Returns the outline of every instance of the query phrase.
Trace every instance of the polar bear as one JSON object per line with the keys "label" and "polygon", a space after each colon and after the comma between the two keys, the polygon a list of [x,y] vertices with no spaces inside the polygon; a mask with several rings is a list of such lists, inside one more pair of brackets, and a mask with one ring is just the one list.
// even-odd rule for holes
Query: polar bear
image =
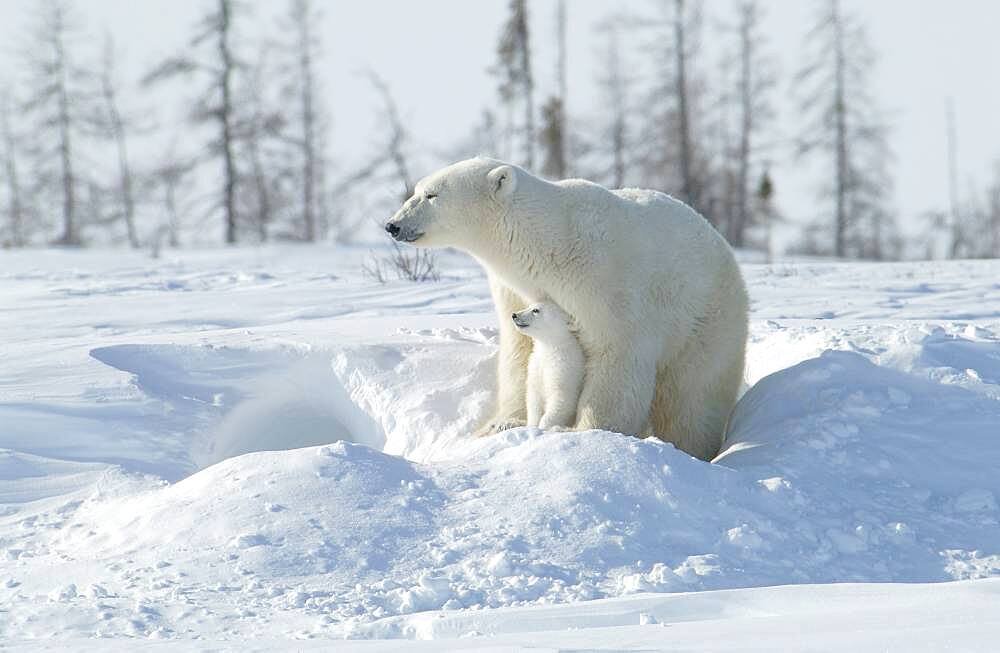
{"label": "polar bear", "polygon": [[516,166],[483,157],[457,162],[422,179],[385,228],[394,239],[421,247],[454,247],[469,253],[485,267],[500,325],[497,410],[480,432],[486,434],[526,423],[526,385],[531,339],[517,331],[509,316],[520,307],[545,300],[555,302],[573,318],[587,362],[574,430],[603,429],[627,434],[654,435],[699,458],[710,460],[718,451],[742,381],[747,333],[748,298],[740,270],[727,243],[707,221],[685,204],[657,191],[633,189],[611,190],[584,180],[545,181]]}
{"label": "polar bear", "polygon": [[518,331],[532,339],[532,349],[528,364],[526,397],[527,425],[546,429],[572,426],[575,418],[581,388],[583,383],[585,360],[582,348],[571,328],[569,316],[554,304],[545,302],[532,305],[521,311],[513,313],[511,318]]}

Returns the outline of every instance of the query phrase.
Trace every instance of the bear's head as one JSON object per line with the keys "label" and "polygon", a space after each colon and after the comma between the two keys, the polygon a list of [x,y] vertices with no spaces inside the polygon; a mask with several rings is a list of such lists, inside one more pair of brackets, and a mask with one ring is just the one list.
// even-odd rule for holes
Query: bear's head
{"label": "bear's head", "polygon": [[519,169],[492,159],[474,158],[455,163],[420,180],[416,185],[414,193],[385,225],[386,232],[397,241],[409,243],[419,247],[473,247],[481,241],[484,233],[509,206],[516,186]]}
{"label": "bear's head", "polygon": [[555,342],[572,335],[571,330],[570,318],[560,307],[550,302],[542,302],[531,305],[520,311],[513,313],[511,317],[516,328],[523,334],[536,339]]}

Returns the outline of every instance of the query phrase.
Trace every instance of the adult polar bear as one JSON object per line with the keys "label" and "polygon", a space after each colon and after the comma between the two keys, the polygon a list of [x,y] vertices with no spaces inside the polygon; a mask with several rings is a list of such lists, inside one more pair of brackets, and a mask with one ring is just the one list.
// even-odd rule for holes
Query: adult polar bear
{"label": "adult polar bear", "polygon": [[748,300],[739,268],[728,245],[700,215],[681,202],[656,191],[629,189],[611,191],[584,180],[545,181],[520,168],[491,159],[477,158],[458,162],[424,178],[385,227],[393,238],[420,247],[454,247],[472,254],[486,269],[500,325],[497,414],[481,429],[482,434],[525,424],[526,373],[531,347],[530,339],[518,332],[508,316],[532,303],[552,300],[575,319],[588,364],[574,429],[603,429],[629,434],[654,435],[697,457],[709,460],[720,450],[727,421],[742,381],[747,333]]}

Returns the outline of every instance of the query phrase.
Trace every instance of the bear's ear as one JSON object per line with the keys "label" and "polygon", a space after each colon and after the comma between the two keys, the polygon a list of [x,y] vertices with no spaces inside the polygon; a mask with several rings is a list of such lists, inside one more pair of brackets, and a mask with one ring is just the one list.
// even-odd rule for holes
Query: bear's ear
{"label": "bear's ear", "polygon": [[516,186],[516,180],[515,169],[509,165],[501,165],[491,170],[487,176],[491,195],[496,201],[505,202],[510,198]]}

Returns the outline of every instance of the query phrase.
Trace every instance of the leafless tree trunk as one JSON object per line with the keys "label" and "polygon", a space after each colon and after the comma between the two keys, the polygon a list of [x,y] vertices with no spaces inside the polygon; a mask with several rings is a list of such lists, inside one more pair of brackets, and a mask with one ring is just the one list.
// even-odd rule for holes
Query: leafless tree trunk
{"label": "leafless tree trunk", "polygon": [[736,69],[737,75],[733,92],[724,94],[724,106],[734,105],[737,114],[736,143],[734,147],[725,146],[725,157],[733,156],[735,166],[725,166],[732,179],[732,192],[726,194],[729,199],[725,232],[728,240],[735,247],[744,247],[747,229],[755,222],[751,183],[759,148],[758,133],[771,115],[770,93],[774,88],[776,79],[770,60],[762,52],[765,41],[761,28],[762,13],[759,0],[738,0],[737,8],[738,20],[733,31],[736,37],[736,57],[724,60],[725,65]]}
{"label": "leafless tree trunk", "polygon": [[765,228],[765,242],[766,260],[768,264],[773,263],[773,224],[776,218],[773,203],[774,188],[769,171],[765,169],[756,192],[756,198],[758,203],[759,211],[763,219]]}
{"label": "leafless tree trunk", "polygon": [[[703,81],[698,64],[702,5],[681,0],[660,0],[664,19],[651,24],[656,27],[656,43],[650,50],[656,55],[654,85],[648,96],[647,129],[654,137],[636,144],[642,161],[643,182],[657,185],[672,192],[706,217],[714,225],[719,220],[711,204],[709,160],[705,153],[705,112],[701,111],[704,92]],[[650,23],[641,19],[630,21],[640,29]]]}
{"label": "leafless tree trunk", "polygon": [[262,157],[259,137],[253,136],[248,139],[247,147],[250,160],[256,201],[255,212],[255,224],[257,228],[260,242],[267,242],[269,235],[269,227],[273,221],[273,214],[270,183]]}
{"label": "leafless tree trunk", "polygon": [[738,155],[736,190],[736,210],[733,221],[728,226],[730,244],[736,247],[742,246],[744,229],[750,218],[750,211],[748,193],[750,159],[754,112],[752,92],[752,72],[751,65],[755,43],[752,41],[751,34],[754,18],[755,5],[749,2],[742,4],[739,29],[740,51],[740,79],[739,83],[740,105],[740,133]]}
{"label": "leafless tree trunk", "polygon": [[57,3],[53,5],[53,21],[52,44],[54,55],[54,81],[57,85],[59,111],[58,116],[63,195],[63,233],[59,242],[68,245],[80,245],[80,240],[75,218],[75,202],[76,179],[73,171],[70,102],[67,86],[67,68],[66,55],[63,38],[64,26],[64,14],[60,5]]}
{"label": "leafless tree trunk", "polygon": [[126,125],[118,105],[117,91],[114,76],[115,55],[113,43],[109,35],[105,42],[103,65],[100,78],[101,94],[104,104],[108,131],[116,146],[118,158],[120,200],[122,217],[130,246],[137,249],[140,245],[135,224],[135,200],[133,178],[128,155]]}
{"label": "leafless tree trunk", "polygon": [[557,4],[556,18],[557,36],[557,61],[556,74],[558,86],[558,96],[549,98],[543,107],[543,125],[541,129],[540,138],[545,156],[542,167],[543,174],[553,179],[562,179],[567,176],[568,158],[567,74],[566,25],[567,18],[565,0],[559,0]]}
{"label": "leafless tree trunk", "polygon": [[518,98],[523,102],[523,124],[521,129],[523,138],[523,153],[522,164],[529,169],[534,168],[534,148],[535,136],[533,95],[534,91],[529,41],[527,6],[526,0],[510,0],[510,14],[502,29],[498,47],[498,64],[494,71],[500,78],[499,90],[502,102],[510,112]]}
{"label": "leafless tree trunk", "polygon": [[677,102],[677,112],[679,155],[679,162],[682,186],[681,191],[684,201],[697,208],[700,202],[698,185],[695,180],[691,132],[691,123],[689,113],[689,97],[687,77],[686,24],[685,0],[674,0],[675,14],[673,26],[675,46],[675,90]]}
{"label": "leafless tree trunk", "polygon": [[235,197],[237,182],[237,171],[234,158],[233,116],[234,112],[232,100],[232,78],[235,66],[230,44],[232,9],[231,0],[219,0],[219,17],[217,33],[220,66],[218,83],[221,96],[221,106],[218,117],[221,131],[221,144],[223,155],[225,176],[224,187],[224,203],[226,230],[225,240],[227,244],[237,243],[237,217],[235,203]]}
{"label": "leafless tree trunk", "polygon": [[167,212],[168,222],[167,227],[168,243],[171,248],[175,248],[179,247],[180,243],[179,233],[180,229],[180,218],[177,206],[177,189],[179,185],[179,178],[175,177],[169,177],[164,184],[164,202]]}
{"label": "leafless tree trunk", "polygon": [[566,167],[564,155],[566,139],[564,113],[561,100],[557,97],[550,97],[542,108],[542,125],[539,135],[544,155],[541,171],[543,175],[551,179],[562,179],[566,176],[565,171]]}
{"label": "leafless tree trunk", "polygon": [[522,3],[523,8],[520,13],[522,17],[519,25],[521,49],[521,62],[525,99],[524,116],[525,128],[524,143],[525,151],[524,156],[525,164],[528,169],[534,169],[535,130],[534,117],[534,84],[531,67],[531,61],[529,43],[527,8],[524,0],[516,0]]}
{"label": "leafless tree trunk", "polygon": [[[181,216],[183,209],[181,190],[191,185],[185,183],[189,175],[196,167],[196,160],[183,158],[177,154],[177,143],[176,139],[167,148],[162,158],[146,178],[149,189],[145,192],[162,194],[163,208],[166,214],[166,220],[157,230],[159,234],[166,233],[168,245],[173,248],[179,247],[181,242],[180,235],[182,223]],[[157,239],[163,236],[158,235]]]}
{"label": "leafless tree trunk", "polygon": [[[208,87],[193,103],[190,121],[200,124],[213,124],[218,130],[218,138],[208,150],[222,158],[223,182],[220,205],[223,211],[225,242],[232,245],[238,241],[238,212],[236,198],[239,171],[236,162],[236,108],[234,100],[233,83],[239,64],[232,45],[235,3],[231,0],[218,0],[215,11],[205,16],[198,24],[198,30],[183,54],[166,59],[144,78],[144,83],[149,84],[170,78],[198,73],[208,80]],[[198,57],[199,49],[211,42],[214,46],[211,62]]]}
{"label": "leafless tree trunk", "polygon": [[598,27],[599,31],[607,36],[607,42],[601,57],[606,67],[602,72],[598,80],[609,113],[602,139],[610,144],[611,167],[610,171],[611,187],[620,188],[624,186],[627,173],[627,160],[630,80],[624,61],[621,42],[622,22],[618,16],[613,16]]}
{"label": "leafless tree trunk", "polygon": [[319,236],[317,215],[319,200],[323,192],[321,162],[322,128],[315,70],[319,42],[313,26],[319,21],[311,0],[291,0],[289,11],[289,23],[295,39],[287,48],[294,54],[296,82],[294,88],[298,104],[298,134],[294,141],[299,151],[301,159],[298,174],[301,178],[300,196],[303,240],[313,243]]}
{"label": "leafless tree trunk", "polygon": [[802,112],[807,119],[800,141],[800,154],[820,150],[832,157],[833,173],[828,190],[833,202],[833,252],[836,256],[881,257],[886,255],[888,245],[894,251],[899,249],[892,212],[885,205],[892,181],[888,166],[890,156],[885,125],[880,121],[878,108],[868,90],[867,75],[876,62],[863,28],[856,18],[844,12],[839,0],[826,0],[818,20],[808,34],[806,47],[809,51],[795,80],[797,91],[803,92]]}
{"label": "leafless tree trunk", "polygon": [[831,0],[832,24],[834,31],[835,65],[834,96],[834,115],[836,135],[836,144],[835,153],[836,157],[835,198],[835,256],[840,257],[846,256],[846,244],[847,222],[846,206],[848,177],[847,114],[845,92],[845,65],[843,24],[840,14],[840,0]]}
{"label": "leafless tree trunk", "polygon": [[751,63],[754,59],[755,44],[752,38],[752,32],[756,18],[756,5],[750,1],[742,4],[739,29],[740,51],[740,133],[738,157],[735,222],[730,229],[730,243],[736,247],[742,246],[744,229],[750,218],[750,210],[748,192],[752,133],[754,128],[754,105]]}
{"label": "leafless tree trunk", "polygon": [[567,21],[566,4],[565,0],[558,0],[556,17],[557,27],[557,42],[558,46],[557,75],[559,86],[559,96],[562,102],[565,111],[568,104],[567,59],[567,45],[566,41],[567,25]]}
{"label": "leafless tree trunk", "polygon": [[244,211],[253,217],[253,223],[257,230],[260,243],[269,240],[269,231],[275,219],[275,211],[277,186],[275,180],[279,173],[278,167],[268,160],[268,144],[280,137],[284,124],[282,116],[269,108],[268,91],[265,80],[269,70],[269,45],[263,44],[257,58],[244,80],[243,93],[235,104],[245,107],[244,114],[233,124],[233,136],[237,145],[243,148],[244,157],[250,164],[248,179],[240,179],[241,183],[249,183],[252,190],[252,200],[247,202],[251,196],[244,193]]}
{"label": "leafless tree trunk", "polygon": [[62,234],[55,242],[66,245],[79,245],[81,241],[76,218],[78,180],[74,168],[74,140],[77,124],[75,118],[81,98],[75,89],[70,90],[70,83],[80,76],[70,59],[67,42],[73,29],[69,3],[65,0],[47,0],[37,5],[38,23],[34,37],[40,46],[27,52],[24,67],[32,72],[32,90],[24,108],[38,116],[39,138],[45,139],[50,135],[54,136],[59,181],[62,198]]}
{"label": "leafless tree trunk", "polygon": [[17,152],[18,144],[10,120],[10,105],[9,100],[5,94],[0,99],[0,125],[4,146],[4,167],[7,185],[7,213],[10,235],[10,245],[14,247],[20,247],[25,244],[24,225],[24,211],[22,203],[19,176]]}

